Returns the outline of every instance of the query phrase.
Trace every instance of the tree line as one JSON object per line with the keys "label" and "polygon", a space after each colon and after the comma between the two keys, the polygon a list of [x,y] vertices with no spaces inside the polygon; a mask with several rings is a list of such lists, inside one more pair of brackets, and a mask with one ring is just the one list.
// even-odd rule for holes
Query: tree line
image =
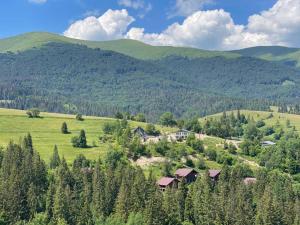
{"label": "tree line", "polygon": [[[246,224],[265,225],[269,224],[298,225],[300,212],[299,191],[293,188],[292,181],[290,177],[279,172],[262,169],[254,173],[240,164],[233,167],[224,166],[217,182],[212,181],[207,173],[201,174],[193,185],[187,185],[183,179],[178,188],[170,188],[162,193],[156,186],[156,178],[152,172],[146,176],[141,168],[134,166],[117,151],[111,150],[103,160],[91,161],[79,154],[70,167],[64,158],[60,158],[56,147],[49,165],[43,161],[33,147],[31,136],[27,135],[20,144],[10,143],[5,151],[1,151],[0,158],[0,224],[53,225],[77,224],[84,225],[173,225],[236,224]],[[254,175],[258,178],[256,183],[246,184],[242,181],[245,177]]]}

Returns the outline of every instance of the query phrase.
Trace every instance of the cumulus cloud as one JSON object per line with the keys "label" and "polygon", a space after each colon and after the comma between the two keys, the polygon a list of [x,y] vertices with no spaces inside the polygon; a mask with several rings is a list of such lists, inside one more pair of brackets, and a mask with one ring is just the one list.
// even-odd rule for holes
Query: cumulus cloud
{"label": "cumulus cloud", "polygon": [[64,33],[65,36],[78,39],[91,40],[109,40],[122,38],[126,32],[128,27],[135,19],[128,14],[126,9],[118,10],[114,10],[108,9],[101,17],[90,16],[82,20],[79,20],[70,25],[70,26]]}
{"label": "cumulus cloud", "polygon": [[180,16],[188,16],[199,10],[203,8],[204,4],[205,5],[213,2],[213,0],[176,0],[176,2],[173,8],[169,14],[169,17]]}
{"label": "cumulus cloud", "polygon": [[253,33],[267,36],[271,44],[283,45],[290,46],[300,46],[300,38],[299,40],[300,32],[300,0],[278,0],[276,4],[270,9],[259,14],[249,17],[249,22],[247,28],[249,32]]}
{"label": "cumulus cloud", "polygon": [[43,4],[47,2],[47,0],[28,0],[30,3]]}
{"label": "cumulus cloud", "polygon": [[84,39],[95,40],[104,40],[122,38],[128,38],[137,40],[154,45],[187,46],[212,50],[229,50],[255,46],[272,45],[278,45],[300,47],[300,0],[278,0],[272,8],[255,15],[250,16],[247,25],[242,25],[236,24],[229,13],[221,9],[219,10],[197,11],[186,17],[182,23],[174,23],[160,33],[147,33],[144,28],[133,27],[128,32],[128,27],[134,20],[126,10],[109,10],[102,16],[98,18],[94,17],[89,17],[83,20],[78,21],[71,25],[65,33],[66,36]]}
{"label": "cumulus cloud", "polygon": [[135,39],[156,45],[167,45],[188,46],[206,49],[228,50],[263,45],[274,45],[295,46],[300,47],[300,0],[278,0],[275,5],[271,8],[258,14],[250,16],[247,25],[241,25],[235,24],[230,14],[222,10],[197,11],[185,19],[182,24],[174,23],[161,33],[145,33],[145,30],[140,28],[132,28],[127,34],[127,38]]}

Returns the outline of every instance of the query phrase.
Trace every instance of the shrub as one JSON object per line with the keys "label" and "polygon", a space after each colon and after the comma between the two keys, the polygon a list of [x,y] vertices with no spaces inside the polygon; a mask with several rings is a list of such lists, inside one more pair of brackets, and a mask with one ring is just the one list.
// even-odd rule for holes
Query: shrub
{"label": "shrub", "polygon": [[34,108],[29,110],[25,113],[27,114],[29,118],[39,118],[40,113],[39,109]]}
{"label": "shrub", "polygon": [[76,116],[76,120],[81,121],[85,120],[83,119],[83,115],[81,114],[77,114]]}
{"label": "shrub", "polygon": [[61,128],[61,132],[64,134],[68,134],[69,133],[67,125],[66,121],[65,123],[64,121]]}

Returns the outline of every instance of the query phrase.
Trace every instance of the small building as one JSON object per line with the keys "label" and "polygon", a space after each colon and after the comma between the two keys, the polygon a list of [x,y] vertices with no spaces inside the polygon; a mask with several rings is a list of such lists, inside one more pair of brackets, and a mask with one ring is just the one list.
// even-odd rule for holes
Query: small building
{"label": "small building", "polygon": [[182,169],[178,169],[175,173],[175,177],[179,180],[185,179],[186,183],[190,183],[194,182],[197,178],[198,172],[193,169],[189,168],[180,168]]}
{"label": "small building", "polygon": [[187,138],[192,132],[184,129],[182,129],[178,130],[175,134],[176,141],[177,140],[186,140]]}
{"label": "small building", "polygon": [[132,132],[133,134],[138,136],[145,142],[147,140],[148,136],[144,129],[140,127],[138,127],[132,130]]}
{"label": "small building", "polygon": [[276,145],[277,144],[271,141],[262,141],[261,144],[262,147],[268,147]]}
{"label": "small building", "polygon": [[245,178],[244,178],[243,182],[245,185],[249,185],[254,184],[257,182],[257,179],[252,177],[247,177]]}
{"label": "small building", "polygon": [[158,181],[157,182],[158,187],[159,185],[160,190],[165,191],[167,187],[168,188],[176,188],[178,187],[178,183],[179,181],[175,178],[167,177],[163,177]]}
{"label": "small building", "polygon": [[208,172],[209,176],[213,181],[217,181],[221,172],[221,170],[209,170]]}

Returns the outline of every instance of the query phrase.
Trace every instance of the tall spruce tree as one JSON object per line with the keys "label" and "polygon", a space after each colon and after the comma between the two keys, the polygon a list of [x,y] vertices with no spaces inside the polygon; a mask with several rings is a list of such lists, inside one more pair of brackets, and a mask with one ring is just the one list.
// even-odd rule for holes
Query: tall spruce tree
{"label": "tall spruce tree", "polygon": [[58,149],[56,144],[54,147],[53,153],[50,159],[50,168],[53,169],[57,168],[60,164],[61,162],[60,157],[58,153]]}

